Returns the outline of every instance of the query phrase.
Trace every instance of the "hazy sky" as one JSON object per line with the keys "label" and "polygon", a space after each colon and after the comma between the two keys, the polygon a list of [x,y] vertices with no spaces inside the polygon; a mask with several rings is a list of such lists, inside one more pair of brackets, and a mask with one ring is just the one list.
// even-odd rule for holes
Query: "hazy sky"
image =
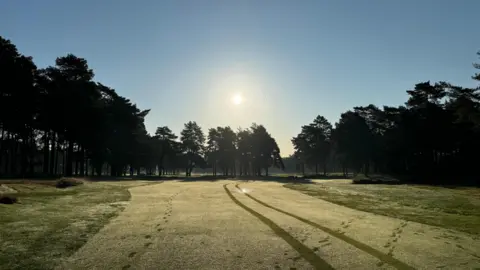
{"label": "hazy sky", "polygon": [[[337,121],[341,113],[357,105],[377,104],[398,105],[406,101],[405,91],[418,82],[444,80],[468,86],[476,85],[469,77],[475,72],[471,64],[478,59],[475,54],[480,48],[479,0],[425,0],[277,1],[240,1],[84,0],[72,1],[30,0],[0,0],[0,35],[12,40],[21,53],[32,56],[39,67],[52,66],[56,57],[70,53],[86,58],[96,74],[96,80],[114,88],[121,94],[133,100],[142,109],[152,109],[145,122],[150,133],[158,126],[168,125],[178,134],[186,121],[195,120],[205,129],[217,126],[247,127],[253,122],[264,124],[277,141],[284,156],[293,153],[290,139],[300,131],[300,126],[309,123],[320,113],[333,123]],[[240,105],[233,105],[231,97],[240,92],[245,101]]]}

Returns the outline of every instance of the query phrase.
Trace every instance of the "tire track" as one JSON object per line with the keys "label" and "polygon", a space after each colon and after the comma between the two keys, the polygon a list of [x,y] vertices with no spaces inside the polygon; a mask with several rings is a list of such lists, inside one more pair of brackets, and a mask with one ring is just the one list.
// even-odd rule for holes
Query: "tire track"
{"label": "tire track", "polygon": [[254,210],[248,207],[235,198],[227,187],[228,183],[223,185],[225,191],[232,201],[239,206],[254,216],[270,228],[274,233],[285,241],[303,257],[307,261],[313,266],[317,269],[334,269],[331,265],[321,258],[312,250],[306,246],[296,239],[283,229],[272,221]]}
{"label": "tire track", "polygon": [[[365,244],[347,236],[343,233],[323,226],[319,224],[314,222],[270,205],[256,198],[249,194],[243,192],[237,183],[236,188],[242,193],[249,198],[258,203],[266,207],[286,215],[292,217],[309,225],[319,229],[359,249],[377,258],[383,262],[387,263],[396,268],[401,270],[406,269],[415,269],[405,263],[394,258],[390,255],[384,253]],[[227,188],[224,186],[225,190]]]}

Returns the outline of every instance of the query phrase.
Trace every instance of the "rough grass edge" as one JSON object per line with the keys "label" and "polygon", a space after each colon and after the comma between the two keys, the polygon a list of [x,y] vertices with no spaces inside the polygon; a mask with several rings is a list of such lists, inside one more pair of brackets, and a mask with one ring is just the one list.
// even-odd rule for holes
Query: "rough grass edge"
{"label": "rough grass edge", "polygon": [[[282,185],[284,187],[304,194],[309,196],[335,204],[341,206],[353,209],[359,211],[370,213],[375,215],[379,215],[408,221],[415,222],[427,225],[440,227],[449,230],[454,230],[460,232],[466,233],[472,235],[475,239],[480,238],[480,232],[479,228],[476,224],[472,227],[460,227],[456,225],[454,226],[450,224],[458,224],[458,222],[452,223],[444,222],[444,219],[440,219],[440,222],[437,222],[428,218],[421,218],[398,213],[395,211],[380,211],[369,207],[365,208],[353,200],[347,201],[333,199],[329,196],[322,196],[321,194],[317,194],[301,189],[302,183],[290,183]],[[321,191],[328,193],[327,189]]]}
{"label": "rough grass edge", "polygon": [[0,194],[0,204],[13,204],[18,202],[18,198],[14,195],[10,194]]}
{"label": "rough grass edge", "polygon": [[62,178],[57,181],[55,185],[58,188],[65,188],[77,186],[82,185],[85,183],[81,180],[69,178]]}
{"label": "rough grass edge", "polygon": [[395,185],[402,184],[402,181],[398,180],[398,179],[391,176],[385,175],[367,175],[358,173],[352,180],[352,184],[384,184]]}

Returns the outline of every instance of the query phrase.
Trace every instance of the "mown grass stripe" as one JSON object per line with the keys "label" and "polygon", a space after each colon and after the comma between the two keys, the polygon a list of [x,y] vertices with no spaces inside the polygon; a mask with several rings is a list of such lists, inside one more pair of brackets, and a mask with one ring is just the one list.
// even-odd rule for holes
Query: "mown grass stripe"
{"label": "mown grass stripe", "polygon": [[229,184],[226,184],[223,186],[227,194],[233,202],[257,218],[272,229],[273,232],[287,242],[293,248],[306,260],[313,266],[317,269],[335,269],[316,254],[310,249],[292,236],[272,221],[254,210],[248,207],[235,198],[227,187],[225,187]]}
{"label": "mown grass stripe", "polygon": [[[409,269],[416,269],[392,257],[363,243],[353,239],[340,233],[316,223],[309,220],[283,210],[270,205],[256,198],[249,194],[244,193],[247,197],[264,206],[289,216],[301,221],[307,224],[322,230],[327,233],[346,242],[367,253],[377,258],[382,261],[391,265],[398,269],[404,270]],[[242,190],[237,183],[236,188],[240,191]]]}

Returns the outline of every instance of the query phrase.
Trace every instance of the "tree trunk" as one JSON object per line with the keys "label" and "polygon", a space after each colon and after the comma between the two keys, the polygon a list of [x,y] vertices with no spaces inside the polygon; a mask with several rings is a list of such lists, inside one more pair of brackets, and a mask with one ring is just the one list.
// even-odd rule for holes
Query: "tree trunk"
{"label": "tree trunk", "polygon": [[0,176],[2,173],[2,167],[3,155],[4,139],[4,130],[2,127],[0,142]]}
{"label": "tree trunk", "polygon": [[73,172],[73,152],[74,144],[73,140],[70,140],[68,143],[68,147],[66,157],[66,166],[65,175],[68,177],[72,176]]}
{"label": "tree trunk", "polygon": [[77,145],[77,152],[74,154],[75,158],[74,157],[75,161],[74,160],[75,164],[75,176],[78,176],[79,162],[79,158],[78,158],[80,153],[79,148]]}
{"label": "tree trunk", "polygon": [[25,177],[25,176],[27,169],[28,156],[27,155],[28,144],[28,140],[26,136],[25,135],[22,139],[22,143],[19,145],[20,155],[20,173],[22,176],[22,178]]}
{"label": "tree trunk", "polygon": [[[66,165],[68,161],[68,150],[69,144],[65,145],[64,143],[63,154],[63,158],[62,172],[64,176],[67,176],[67,172],[68,166],[66,166]],[[73,169],[72,172],[70,175],[71,176],[73,172]]]}
{"label": "tree trunk", "polygon": [[85,176],[85,151],[84,147],[81,147],[80,154],[80,175],[81,177]]}
{"label": "tree trunk", "polygon": [[94,168],[96,170],[97,176],[101,176],[102,174],[103,164],[94,164],[96,165],[92,166],[92,175],[93,177],[93,172]]}
{"label": "tree trunk", "polygon": [[85,169],[84,167],[85,171],[84,169],[85,173],[84,174],[85,176],[89,176],[89,172],[88,174],[90,163],[89,159],[85,159]]}
{"label": "tree trunk", "polygon": [[61,148],[60,142],[57,142],[57,145],[55,149],[55,153],[54,164],[53,162],[54,166],[53,173],[51,174],[56,175],[58,175],[58,168],[59,156]]}
{"label": "tree trunk", "polygon": [[[9,164],[10,156],[9,154],[11,150],[11,142],[9,139],[8,142],[5,153],[5,157],[4,172],[7,176],[8,175],[9,169]],[[7,135],[8,137],[8,134]]]}
{"label": "tree trunk", "polygon": [[55,152],[56,154],[56,147],[55,132],[52,132],[51,134],[52,138],[51,138],[50,161],[49,163],[50,167],[50,175],[54,175],[56,173],[54,173],[56,157]]}
{"label": "tree trunk", "polygon": [[10,134],[13,145],[11,153],[11,161],[10,166],[11,164],[10,171],[11,175],[15,175],[16,174],[17,164],[17,146],[18,144],[16,140]]}
{"label": "tree trunk", "polygon": [[30,139],[31,150],[29,151],[30,155],[29,160],[29,173],[32,177],[34,175],[35,171],[35,158],[37,153],[37,149],[34,136],[32,135]]}

